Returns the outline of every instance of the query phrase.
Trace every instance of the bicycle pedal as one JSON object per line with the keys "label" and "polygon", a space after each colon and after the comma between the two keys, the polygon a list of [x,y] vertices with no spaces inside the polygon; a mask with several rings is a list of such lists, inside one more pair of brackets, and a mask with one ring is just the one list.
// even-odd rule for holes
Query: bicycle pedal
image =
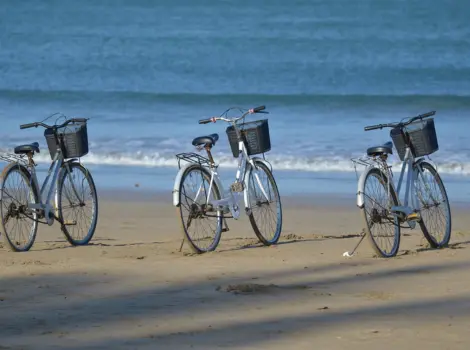
{"label": "bicycle pedal", "polygon": [[233,183],[232,183],[230,187],[232,192],[242,192],[244,190],[244,186],[243,183],[239,182],[235,182]]}
{"label": "bicycle pedal", "polygon": [[228,226],[227,228],[223,228],[221,232],[228,232],[229,230]]}
{"label": "bicycle pedal", "polygon": [[413,212],[415,213],[411,213],[406,217],[406,221],[416,221],[420,220],[420,217],[419,213],[417,213]]}
{"label": "bicycle pedal", "polygon": [[68,226],[77,225],[77,224],[76,220],[66,220],[65,222],[64,220],[64,225]]}

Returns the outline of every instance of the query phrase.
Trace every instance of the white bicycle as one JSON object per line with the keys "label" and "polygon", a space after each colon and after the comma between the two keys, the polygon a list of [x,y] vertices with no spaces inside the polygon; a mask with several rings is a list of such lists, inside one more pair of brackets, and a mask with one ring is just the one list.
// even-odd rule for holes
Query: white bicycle
{"label": "white bicycle", "polygon": [[[173,204],[177,207],[182,224],[184,238],[194,253],[201,253],[215,250],[220,240],[222,232],[228,231],[225,218],[239,219],[240,213],[240,202],[243,195],[245,210],[253,229],[260,242],[267,246],[278,242],[282,227],[282,211],[279,193],[270,165],[264,158],[250,156],[268,152],[271,147],[267,120],[260,120],[252,122],[244,123],[244,119],[248,114],[265,113],[265,105],[248,110],[234,107],[227,110],[219,116],[201,120],[198,124],[214,123],[218,120],[225,121],[231,124],[226,130],[234,157],[238,159],[238,167],[234,181],[230,186],[229,192],[225,193],[217,171],[217,167],[210,151],[219,139],[218,133],[195,138],[192,143],[199,151],[204,148],[207,153],[207,158],[195,153],[181,153],[176,155],[180,169],[175,179],[173,194]],[[239,117],[231,118],[227,116],[228,112],[235,109],[243,114]],[[181,161],[186,161],[187,165],[181,166]]]}
{"label": "white bicycle", "polygon": [[[373,248],[380,257],[392,257],[397,254],[400,242],[400,231],[401,227],[414,229],[417,222],[431,247],[438,248],[446,246],[450,240],[451,232],[451,214],[449,202],[444,185],[435,167],[422,157],[433,153],[439,149],[433,119],[425,119],[435,115],[434,111],[397,123],[383,124],[365,127],[365,131],[388,127],[392,128],[390,134],[402,162],[402,166],[397,188],[395,188],[391,167],[387,163],[388,154],[392,154],[392,142],[388,142],[383,145],[372,147],[367,150],[367,157],[353,159],[353,162],[366,166],[358,181],[357,206],[362,209],[366,223],[366,231]],[[404,200],[402,205],[399,196],[405,172],[408,168]]]}
{"label": "white bicycle", "polygon": [[98,213],[98,203],[96,189],[90,172],[76,159],[88,154],[88,140],[86,124],[87,119],[81,118],[69,119],[59,125],[47,125],[42,122],[37,122],[20,125],[21,129],[41,126],[45,128],[45,135],[52,161],[47,176],[40,188],[35,169],[34,154],[40,152],[38,142],[17,146],[14,150],[14,154],[0,154],[0,159],[9,162],[2,172],[0,179],[0,210],[2,231],[5,241],[12,251],[20,252],[29,250],[34,243],[39,222],[51,226],[57,219],[68,242],[73,245],[86,245],[93,237],[97,223]]}

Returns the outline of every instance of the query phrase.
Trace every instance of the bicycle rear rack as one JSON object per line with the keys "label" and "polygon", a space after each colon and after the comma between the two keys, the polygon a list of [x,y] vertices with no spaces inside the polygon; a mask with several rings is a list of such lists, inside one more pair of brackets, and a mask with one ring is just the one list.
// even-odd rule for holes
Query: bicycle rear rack
{"label": "bicycle rear rack", "polygon": [[[363,156],[355,158],[351,158],[351,161],[353,164],[357,179],[359,179],[359,173],[358,175],[357,165],[361,165],[366,167],[370,166],[374,166],[383,170],[384,166],[384,163],[373,157],[371,157],[367,155],[363,155]],[[391,165],[387,165],[388,169],[393,167]]]}
{"label": "bicycle rear rack", "polygon": [[210,160],[207,158],[198,154],[191,152],[187,153],[180,153],[175,155],[178,160],[178,167],[181,168],[181,161],[186,161],[192,163],[198,164],[202,166],[209,167],[211,166]]}
{"label": "bicycle rear rack", "polygon": [[19,163],[27,167],[29,166],[29,164],[27,160],[25,155],[20,155],[8,153],[2,153],[4,154],[0,154],[0,161],[4,161],[10,163],[15,163],[13,162]]}

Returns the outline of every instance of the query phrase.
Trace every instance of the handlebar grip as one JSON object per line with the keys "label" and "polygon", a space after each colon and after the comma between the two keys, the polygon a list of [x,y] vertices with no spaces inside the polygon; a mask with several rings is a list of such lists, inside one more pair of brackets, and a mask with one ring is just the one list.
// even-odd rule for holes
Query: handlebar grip
{"label": "handlebar grip", "polygon": [[378,129],[383,127],[382,124],[377,124],[379,125],[366,126],[364,129],[364,131],[368,131]]}
{"label": "handlebar grip", "polygon": [[69,121],[74,122],[86,123],[88,119],[86,118],[74,118]]}
{"label": "handlebar grip", "polygon": [[429,112],[419,115],[420,118],[425,118],[435,115],[436,111],[432,111],[430,112]]}
{"label": "handlebar grip", "polygon": [[37,123],[26,123],[28,124],[24,124],[20,125],[20,129],[24,129],[33,127],[37,127],[38,126]]}
{"label": "handlebar grip", "polygon": [[208,119],[203,119],[199,120],[199,124],[205,124],[209,123],[213,121],[213,118],[206,118]]}
{"label": "handlebar grip", "polygon": [[265,109],[266,108],[263,104],[262,106],[260,106],[253,108],[253,113],[257,113]]}

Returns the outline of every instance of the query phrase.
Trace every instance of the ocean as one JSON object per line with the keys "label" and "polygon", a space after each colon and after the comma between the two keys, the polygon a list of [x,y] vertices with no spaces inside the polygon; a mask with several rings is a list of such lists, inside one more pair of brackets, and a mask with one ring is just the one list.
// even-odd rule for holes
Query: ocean
{"label": "ocean", "polygon": [[[367,147],[389,140],[389,129],[364,132],[365,125],[391,122],[433,110],[440,150],[431,156],[446,183],[450,199],[466,201],[470,198],[470,59],[470,2],[454,0],[427,1],[423,0],[300,0],[296,1],[226,0],[222,1],[196,0],[83,0],[79,2],[63,0],[2,0],[0,10],[0,151],[7,152],[20,143],[39,141],[43,150],[36,158],[42,174],[50,160],[42,129],[19,130],[19,124],[40,121],[57,112],[73,117],[87,117],[90,153],[81,160],[92,170],[98,188],[134,188],[170,192],[177,169],[175,154],[194,150],[190,143],[194,137],[217,132],[221,137],[213,151],[227,182],[234,176],[235,163],[230,151],[224,123],[198,125],[199,119],[220,114],[230,106],[251,107],[265,104],[270,114],[249,116],[246,121],[268,117],[272,148],[265,156],[272,164],[282,194],[335,193],[354,197],[357,179],[350,159],[364,154]],[[391,163],[399,164],[395,154]]]}

